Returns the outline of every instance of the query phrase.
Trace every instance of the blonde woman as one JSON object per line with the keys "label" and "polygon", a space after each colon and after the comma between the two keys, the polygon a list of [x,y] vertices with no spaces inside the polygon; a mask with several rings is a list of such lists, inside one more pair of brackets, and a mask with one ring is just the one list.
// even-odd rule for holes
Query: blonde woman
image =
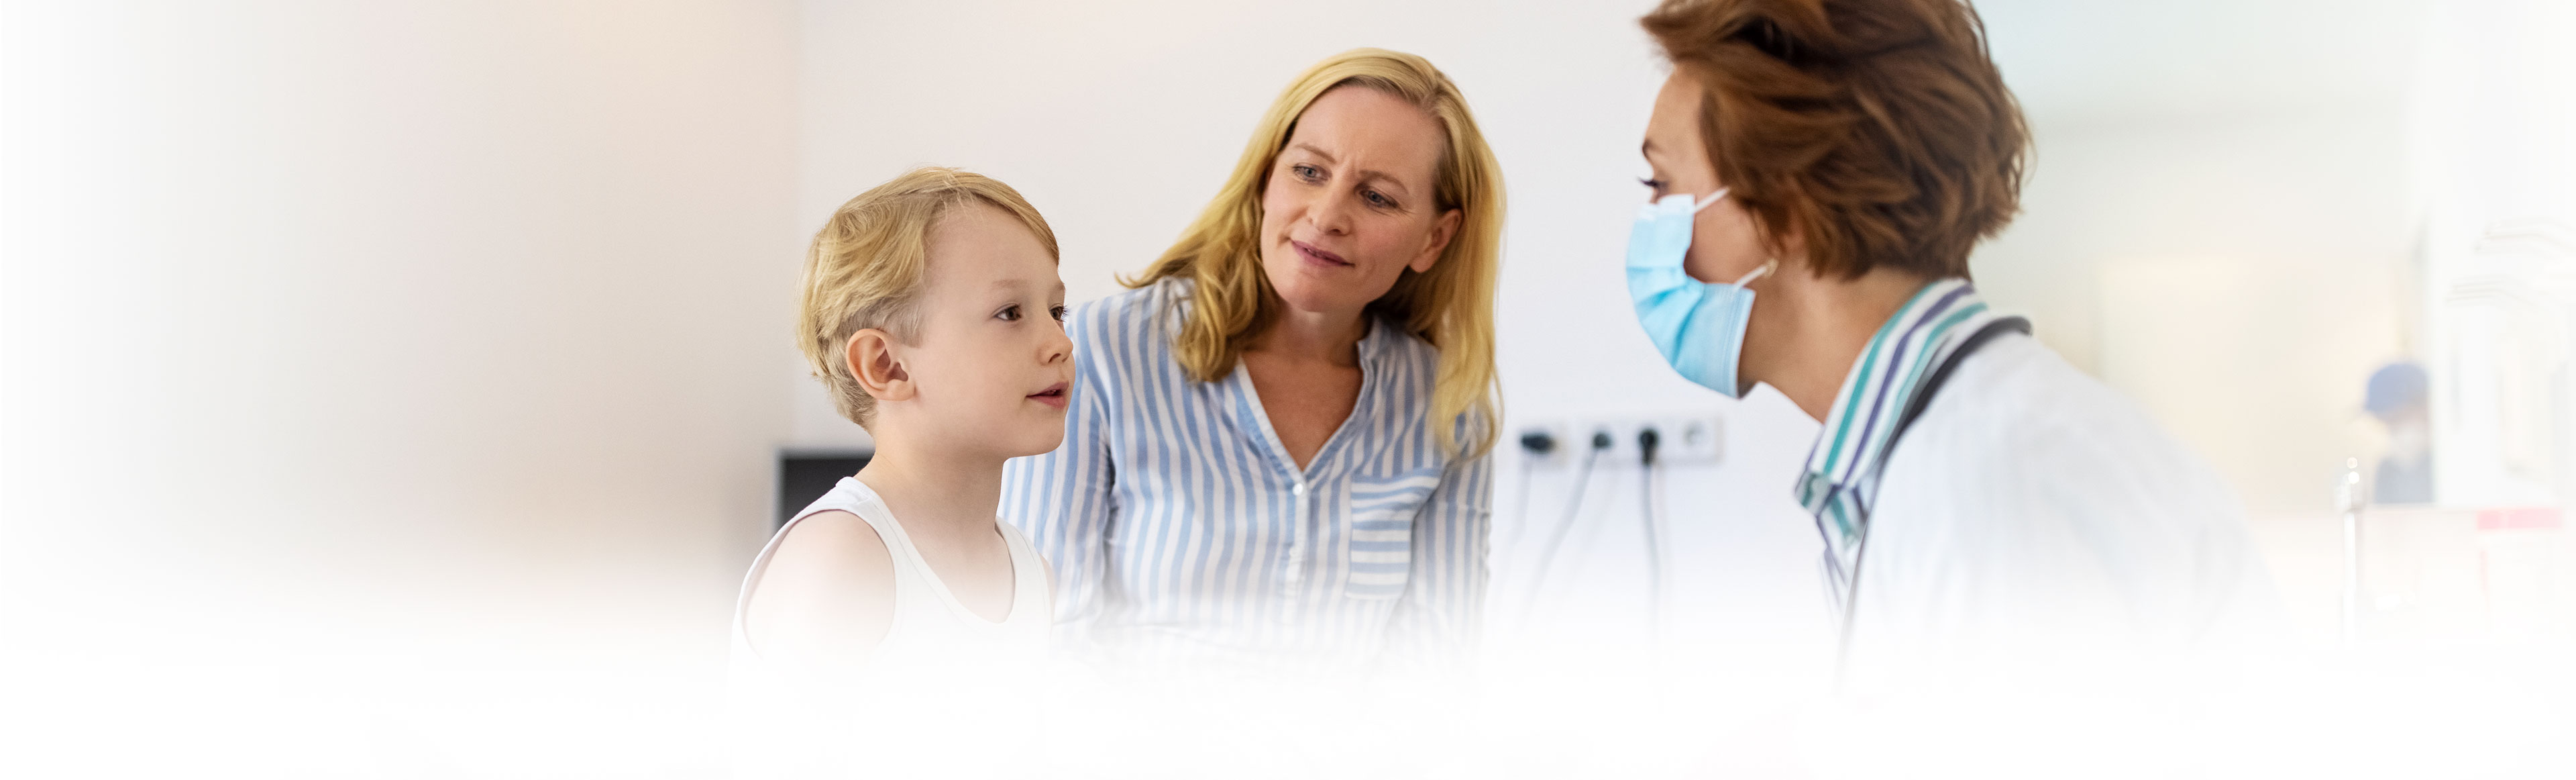
{"label": "blonde woman", "polygon": [[1455,85],[1420,56],[1363,48],[1331,57],[1299,76],[1271,106],[1222,191],[1177,243],[1119,294],[1083,305],[1066,323],[1076,345],[1076,379],[1064,447],[1009,464],[1002,510],[1055,563],[1061,647],[1098,663],[1192,663],[1235,669],[1339,669],[1455,654],[1473,638],[1485,583],[1494,412],[1492,303],[1503,201],[1497,166]]}

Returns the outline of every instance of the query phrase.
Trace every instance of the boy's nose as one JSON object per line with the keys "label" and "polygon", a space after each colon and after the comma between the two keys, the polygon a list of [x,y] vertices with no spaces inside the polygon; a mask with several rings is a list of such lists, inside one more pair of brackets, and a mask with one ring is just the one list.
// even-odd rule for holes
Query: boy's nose
{"label": "boy's nose", "polygon": [[1074,345],[1060,323],[1059,327],[1050,334],[1046,341],[1042,355],[1042,363],[1053,364],[1068,359]]}

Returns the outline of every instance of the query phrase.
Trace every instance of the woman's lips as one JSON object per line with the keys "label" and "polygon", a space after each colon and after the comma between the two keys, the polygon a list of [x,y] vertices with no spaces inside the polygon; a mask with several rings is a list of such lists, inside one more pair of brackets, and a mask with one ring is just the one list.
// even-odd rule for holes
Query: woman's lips
{"label": "woman's lips", "polygon": [[1068,399],[1067,384],[1063,382],[1058,382],[1037,393],[1027,396],[1032,400],[1060,409],[1066,408]]}
{"label": "woman's lips", "polygon": [[1332,268],[1349,267],[1353,265],[1339,255],[1291,238],[1290,243],[1302,258],[1313,264]]}

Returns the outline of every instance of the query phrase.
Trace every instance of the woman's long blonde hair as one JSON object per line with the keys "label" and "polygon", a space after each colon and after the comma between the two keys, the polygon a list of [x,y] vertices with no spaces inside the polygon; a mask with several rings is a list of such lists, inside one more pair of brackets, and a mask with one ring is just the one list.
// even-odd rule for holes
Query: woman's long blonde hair
{"label": "woman's long blonde hair", "polygon": [[[1271,105],[1221,191],[1174,245],[1137,278],[1120,280],[1130,287],[1142,287],[1173,276],[1194,281],[1191,305],[1175,344],[1177,360],[1198,381],[1215,381],[1232,372],[1248,342],[1274,319],[1282,302],[1270,285],[1259,257],[1261,204],[1269,173],[1303,111],[1321,95],[1341,85],[1366,87],[1403,99],[1432,115],[1446,130],[1445,150],[1436,168],[1435,197],[1439,210],[1458,209],[1462,215],[1456,234],[1430,272],[1404,271],[1389,292],[1371,304],[1368,311],[1397,323],[1438,350],[1438,362],[1429,422],[1443,448],[1475,458],[1490,449],[1498,423],[1492,389],[1496,380],[1493,311],[1504,203],[1499,167],[1456,86],[1423,57],[1364,47],[1332,56],[1301,74]],[[1449,422],[1465,415],[1467,441],[1458,440]]]}

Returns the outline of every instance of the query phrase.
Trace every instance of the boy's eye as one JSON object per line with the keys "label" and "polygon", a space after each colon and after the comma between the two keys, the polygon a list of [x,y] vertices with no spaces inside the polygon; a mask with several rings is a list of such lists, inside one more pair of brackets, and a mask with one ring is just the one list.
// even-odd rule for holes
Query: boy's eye
{"label": "boy's eye", "polygon": [[1058,305],[1050,308],[1050,313],[1054,320],[1060,323],[1064,320],[1068,310],[1066,306]]}
{"label": "boy's eye", "polygon": [[1019,305],[1014,304],[1003,308],[994,316],[1005,321],[1016,321],[1020,320],[1022,316],[1021,309]]}

